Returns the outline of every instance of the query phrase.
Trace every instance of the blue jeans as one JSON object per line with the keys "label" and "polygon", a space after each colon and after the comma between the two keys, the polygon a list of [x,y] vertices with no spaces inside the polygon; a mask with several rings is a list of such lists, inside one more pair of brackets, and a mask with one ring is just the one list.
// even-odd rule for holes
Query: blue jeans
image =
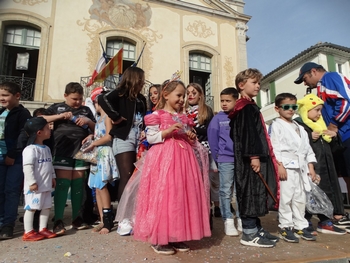
{"label": "blue jeans", "polygon": [[[234,163],[218,163],[218,168],[220,180],[219,193],[220,208],[223,220],[229,219],[233,218],[233,215],[231,211],[231,203],[233,194],[234,172]],[[237,214],[238,212],[238,206],[237,208]]]}
{"label": "blue jeans", "polygon": [[242,224],[243,232],[246,234],[255,234],[261,227],[260,219],[257,217],[242,217],[241,220],[242,220]]}
{"label": "blue jeans", "polygon": [[14,226],[17,218],[18,207],[21,193],[22,189],[23,177],[24,177],[22,167],[22,157],[15,159],[15,164],[11,166],[5,165],[5,156],[0,154],[0,227],[7,225]]}

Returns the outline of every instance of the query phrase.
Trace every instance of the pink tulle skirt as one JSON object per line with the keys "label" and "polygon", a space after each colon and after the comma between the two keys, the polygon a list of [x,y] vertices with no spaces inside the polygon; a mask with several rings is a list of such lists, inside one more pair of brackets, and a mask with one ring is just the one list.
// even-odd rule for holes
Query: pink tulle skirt
{"label": "pink tulle skirt", "polygon": [[146,155],[143,166],[137,197],[135,222],[134,227],[134,235],[135,239],[161,245],[171,242],[177,242],[193,240],[198,240],[211,234],[209,223],[209,191],[208,169],[199,166],[199,161],[205,167],[209,167],[207,153],[203,155],[203,151],[198,142],[194,148],[186,141],[179,139],[169,138],[164,141],[164,143],[153,145]]}

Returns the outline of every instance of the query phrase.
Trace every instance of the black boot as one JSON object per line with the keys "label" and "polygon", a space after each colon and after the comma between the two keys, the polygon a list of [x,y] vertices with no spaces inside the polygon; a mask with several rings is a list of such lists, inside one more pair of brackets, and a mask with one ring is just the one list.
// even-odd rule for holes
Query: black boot
{"label": "black boot", "polygon": [[113,222],[113,214],[111,209],[109,208],[104,208],[102,209],[103,213],[103,220],[104,228],[108,229],[110,232],[114,225]]}

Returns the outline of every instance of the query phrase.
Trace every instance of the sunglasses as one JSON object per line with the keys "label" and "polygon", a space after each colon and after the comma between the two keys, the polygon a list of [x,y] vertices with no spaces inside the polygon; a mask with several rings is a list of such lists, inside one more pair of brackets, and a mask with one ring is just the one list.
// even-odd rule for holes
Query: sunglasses
{"label": "sunglasses", "polygon": [[284,111],[292,109],[294,111],[298,109],[298,105],[294,104],[281,104],[283,105],[279,106],[280,109],[281,107]]}

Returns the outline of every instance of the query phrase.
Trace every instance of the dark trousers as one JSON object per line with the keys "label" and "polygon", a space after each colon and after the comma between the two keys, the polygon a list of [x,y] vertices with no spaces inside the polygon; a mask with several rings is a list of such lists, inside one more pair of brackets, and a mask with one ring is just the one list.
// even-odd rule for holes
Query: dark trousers
{"label": "dark trousers", "polygon": [[344,176],[350,177],[350,138],[348,139],[347,140],[343,142],[343,144],[346,148],[346,149],[343,154],[344,160],[345,160],[344,164],[345,162],[346,172],[346,176],[344,173]]}
{"label": "dark trousers", "polygon": [[242,223],[242,227],[244,232],[250,232],[255,229],[256,229],[258,230],[262,228],[260,218],[256,217],[247,217],[243,216],[241,217]]}
{"label": "dark trousers", "polygon": [[[326,216],[322,214],[317,214],[318,217],[321,223],[328,220],[330,219]],[[304,217],[310,222],[312,217],[312,213],[311,215],[308,211],[305,211],[305,215]]]}

